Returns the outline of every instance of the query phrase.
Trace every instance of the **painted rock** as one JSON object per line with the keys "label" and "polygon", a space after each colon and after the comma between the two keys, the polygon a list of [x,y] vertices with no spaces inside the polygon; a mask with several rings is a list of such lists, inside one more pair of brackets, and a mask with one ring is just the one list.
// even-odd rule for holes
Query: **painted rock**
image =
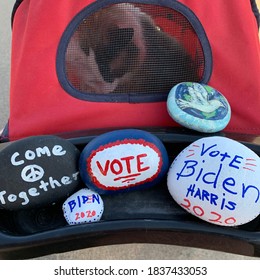
{"label": "painted rock", "polygon": [[70,142],[58,137],[52,136],[35,136],[12,142],[0,151],[0,208],[4,209],[13,210],[23,209],[35,207],[39,207],[52,204],[60,200],[63,200],[71,194],[76,191],[80,181],[78,166],[78,161],[80,154],[79,150]]}
{"label": "painted rock", "polygon": [[209,86],[197,83],[186,82],[184,83],[180,83],[173,87],[168,96],[167,103],[168,114],[178,123],[185,127],[201,132],[212,133],[220,131],[228,125],[231,117],[231,111],[230,106],[226,98],[221,93]]}
{"label": "painted rock", "polygon": [[84,188],[75,193],[68,198],[64,203],[62,208],[63,210],[64,216],[68,224],[73,225],[85,223],[96,222],[100,220],[102,216],[104,210],[104,206],[103,201],[100,195],[86,188]]}
{"label": "painted rock", "polygon": [[260,160],[257,154],[245,146],[238,142],[224,137],[206,137],[198,140],[191,144],[178,155],[172,164],[169,170],[167,180],[168,188],[171,195],[178,204],[192,214],[210,223],[223,226],[235,226],[244,224],[252,220],[258,216],[260,212]]}
{"label": "painted rock", "polygon": [[101,135],[88,143],[81,154],[79,167],[81,176],[86,185],[91,189],[101,194],[106,194],[143,188],[150,187],[156,184],[161,180],[168,170],[169,162],[167,152],[162,142],[155,136],[150,133],[141,130],[133,129],[126,129],[109,132]]}

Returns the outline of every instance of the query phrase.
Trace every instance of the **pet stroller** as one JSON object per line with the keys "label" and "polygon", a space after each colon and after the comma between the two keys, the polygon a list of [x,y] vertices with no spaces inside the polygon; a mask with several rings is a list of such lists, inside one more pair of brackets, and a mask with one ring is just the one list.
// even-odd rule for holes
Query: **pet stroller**
{"label": "pet stroller", "polygon": [[[171,161],[189,144],[208,135],[184,128],[171,119],[165,107],[170,88],[183,81],[203,83],[216,88],[226,96],[232,108],[231,121],[223,131],[213,134],[236,140],[260,155],[260,117],[258,113],[260,102],[260,51],[258,33],[259,14],[254,0],[222,0],[198,2],[189,0],[171,1],[144,0],[116,1],[104,0],[96,1],[88,0],[82,1],[18,0],[15,4],[12,16],[13,29],[10,98],[10,117],[1,137],[1,154],[9,146],[35,135],[58,135],[73,144],[81,151],[89,142],[105,132],[126,128],[136,128],[150,132],[164,143]],[[165,179],[159,185],[142,192],[129,192],[111,196],[104,196],[105,211],[100,222],[70,226],[66,225],[61,208],[62,202],[38,208],[13,210],[0,209],[0,258],[5,259],[22,259],[95,246],[130,243],[150,243],[171,244],[217,250],[251,256],[260,256],[260,231],[259,216],[242,226],[228,227],[207,223],[183,210],[169,195]],[[145,64],[144,68],[138,66]]]}

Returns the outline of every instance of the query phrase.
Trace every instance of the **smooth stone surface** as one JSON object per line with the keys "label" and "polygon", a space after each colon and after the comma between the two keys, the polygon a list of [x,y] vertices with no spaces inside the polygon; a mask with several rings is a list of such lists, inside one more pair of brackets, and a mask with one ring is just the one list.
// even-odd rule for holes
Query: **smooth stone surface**
{"label": "smooth stone surface", "polygon": [[101,219],[104,209],[104,204],[102,199],[99,194],[96,193],[91,190],[84,188],[75,193],[68,198],[64,203],[62,207],[65,218],[68,224],[73,225],[85,223],[97,222]]}
{"label": "smooth stone surface", "polygon": [[81,176],[85,184],[91,189],[101,194],[109,194],[117,192],[134,190],[151,187],[159,182],[168,171],[169,163],[167,152],[163,144],[160,139],[148,132],[135,129],[124,129],[110,132],[100,135],[87,144],[81,154],[79,167]]}
{"label": "smooth stone surface", "polygon": [[229,123],[231,116],[231,111],[230,106],[226,98],[218,91],[207,85],[196,83],[187,82],[181,83],[173,87],[168,96],[167,103],[168,114],[178,123],[187,128],[206,133],[214,133],[223,130]]}
{"label": "smooth stone surface", "polygon": [[0,151],[0,208],[10,210],[16,210],[50,205],[56,202],[64,199],[77,190],[80,180],[78,168],[78,161],[80,154],[79,150],[70,142],[55,136],[35,136],[12,142]]}
{"label": "smooth stone surface", "polygon": [[173,162],[168,173],[167,182],[169,191],[174,200],[182,207],[195,216],[215,225],[228,226],[235,226],[244,224],[251,221],[259,215],[260,211],[260,160],[257,154],[239,142],[223,137],[214,136],[200,139],[191,144],[180,153]]}

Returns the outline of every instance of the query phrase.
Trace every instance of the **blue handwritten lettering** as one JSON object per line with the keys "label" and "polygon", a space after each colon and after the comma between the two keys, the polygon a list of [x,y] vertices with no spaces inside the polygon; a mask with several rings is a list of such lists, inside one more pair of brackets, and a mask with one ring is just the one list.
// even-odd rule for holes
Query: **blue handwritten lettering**
{"label": "blue handwritten lettering", "polygon": [[79,208],[81,208],[81,206],[87,203],[93,203],[98,202],[96,203],[100,204],[100,196],[97,194],[91,194],[93,195],[84,196],[86,195],[78,196],[77,197],[77,204],[75,200],[70,200],[68,203],[70,210],[70,212],[72,212],[74,208],[78,205]]}
{"label": "blue handwritten lettering", "polygon": [[229,177],[224,180],[222,185],[224,190],[232,194],[236,195],[238,193],[233,191],[232,191],[226,186],[229,186],[234,187],[236,184],[235,180],[233,179],[235,178]]}
{"label": "blue handwritten lettering", "polygon": [[[222,164],[220,164],[219,168],[217,173],[211,172],[207,172],[209,173],[204,174],[203,178],[203,182],[207,184],[213,184],[214,189],[215,188],[217,187],[219,175],[222,169]],[[213,181],[207,181],[206,178],[207,177],[209,176],[213,176]]]}
{"label": "blue handwritten lettering", "polygon": [[214,147],[218,145],[216,144],[215,144],[205,149],[205,143],[203,143],[202,146],[201,154],[199,155],[203,156],[206,152],[207,154],[207,150],[208,151]]}
{"label": "blue handwritten lettering", "polygon": [[70,208],[70,211],[71,213],[76,206],[76,204],[75,200],[72,200],[68,202],[68,204]]}
{"label": "blue handwritten lettering", "polygon": [[[178,181],[180,177],[189,177],[193,175],[195,171],[195,167],[198,163],[197,161],[193,160],[189,160],[184,162],[185,163],[180,173],[177,173],[177,179]],[[182,172],[189,170],[189,173],[188,174],[185,172],[185,174],[182,174],[184,173]]]}
{"label": "blue handwritten lettering", "polygon": [[244,198],[246,193],[249,191],[247,190],[252,190],[252,189],[256,191],[256,196],[255,203],[257,203],[259,199],[260,195],[259,187],[258,189],[256,186],[250,185],[247,186],[247,188],[243,182],[242,187],[242,198]]}
{"label": "blue handwritten lettering", "polygon": [[224,206],[227,208],[227,209],[232,211],[233,209],[234,211],[237,204],[235,202],[229,201],[228,200],[227,205]]}
{"label": "blue handwritten lettering", "polygon": [[187,190],[186,197],[190,196],[188,195],[193,196],[194,191],[195,187],[195,184],[191,184]]}
{"label": "blue handwritten lettering", "polygon": [[100,203],[100,196],[95,194],[93,194],[92,196],[93,200],[93,204],[96,200],[99,205]]}
{"label": "blue handwritten lettering", "polygon": [[[89,198],[89,196],[85,196],[84,195],[80,196],[82,197],[82,203],[84,204],[88,202]],[[91,197],[91,196],[90,195],[90,197]]]}
{"label": "blue handwritten lettering", "polygon": [[216,194],[211,193],[210,196],[210,204],[212,205],[216,205],[217,207],[217,203],[218,197]]}
{"label": "blue handwritten lettering", "polygon": [[221,158],[221,162],[222,162],[226,159],[224,158],[231,158],[231,156],[226,152],[219,155],[223,158]]}
{"label": "blue handwritten lettering", "polygon": [[213,193],[211,193],[204,189],[202,189],[196,186],[196,184],[190,184],[188,188],[187,189],[186,198],[191,197],[196,198],[202,201],[206,201],[209,202],[210,205],[218,206],[222,211],[225,207],[226,208],[230,210],[234,210],[237,204],[235,202],[231,201],[227,201],[225,197],[225,193],[224,193],[222,198],[221,198],[217,195]]}
{"label": "blue handwritten lettering", "polygon": [[229,166],[231,167],[235,167],[233,168],[239,169],[239,166],[235,165],[235,163],[241,164],[241,161],[238,160],[238,158],[243,159],[243,157],[241,156],[236,155],[230,163]]}
{"label": "blue handwritten lettering", "polygon": [[[246,198],[248,197],[256,203],[260,202],[260,187],[253,185],[247,185],[239,180],[237,181],[235,176],[231,173],[228,178],[225,175],[229,174],[229,170],[233,169],[238,170],[243,167],[243,163],[244,157],[237,154],[232,155],[226,151],[222,151],[218,149],[217,144],[209,145],[202,143],[202,145],[196,147],[201,147],[199,153],[200,159],[192,160],[185,160],[176,173],[176,177],[177,181],[186,180],[187,184],[186,199],[193,197],[194,199],[206,202],[213,206],[217,207],[221,210],[227,209],[231,211],[236,210],[237,203],[232,200],[242,198]],[[206,158],[206,156],[211,157],[213,162],[211,164]],[[212,159],[215,158],[218,160],[218,163]],[[213,193],[217,190],[217,194]]]}

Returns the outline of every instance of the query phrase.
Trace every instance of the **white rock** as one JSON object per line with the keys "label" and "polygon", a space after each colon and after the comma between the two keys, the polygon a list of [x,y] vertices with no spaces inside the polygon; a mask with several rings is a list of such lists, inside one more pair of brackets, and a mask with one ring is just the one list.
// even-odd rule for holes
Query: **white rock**
{"label": "white rock", "polygon": [[97,222],[101,219],[104,209],[104,204],[102,199],[100,195],[86,188],[84,188],[75,193],[68,198],[64,203],[62,208],[63,210],[64,216],[69,225],[73,225],[85,223]]}
{"label": "white rock", "polygon": [[214,136],[200,139],[191,144],[178,155],[172,164],[169,170],[167,180],[168,188],[170,193],[176,202],[190,213],[206,221],[217,225],[228,226],[235,226],[244,224],[252,220],[258,216],[260,212],[260,160],[257,154],[245,146],[238,142],[224,137],[218,137]]}

